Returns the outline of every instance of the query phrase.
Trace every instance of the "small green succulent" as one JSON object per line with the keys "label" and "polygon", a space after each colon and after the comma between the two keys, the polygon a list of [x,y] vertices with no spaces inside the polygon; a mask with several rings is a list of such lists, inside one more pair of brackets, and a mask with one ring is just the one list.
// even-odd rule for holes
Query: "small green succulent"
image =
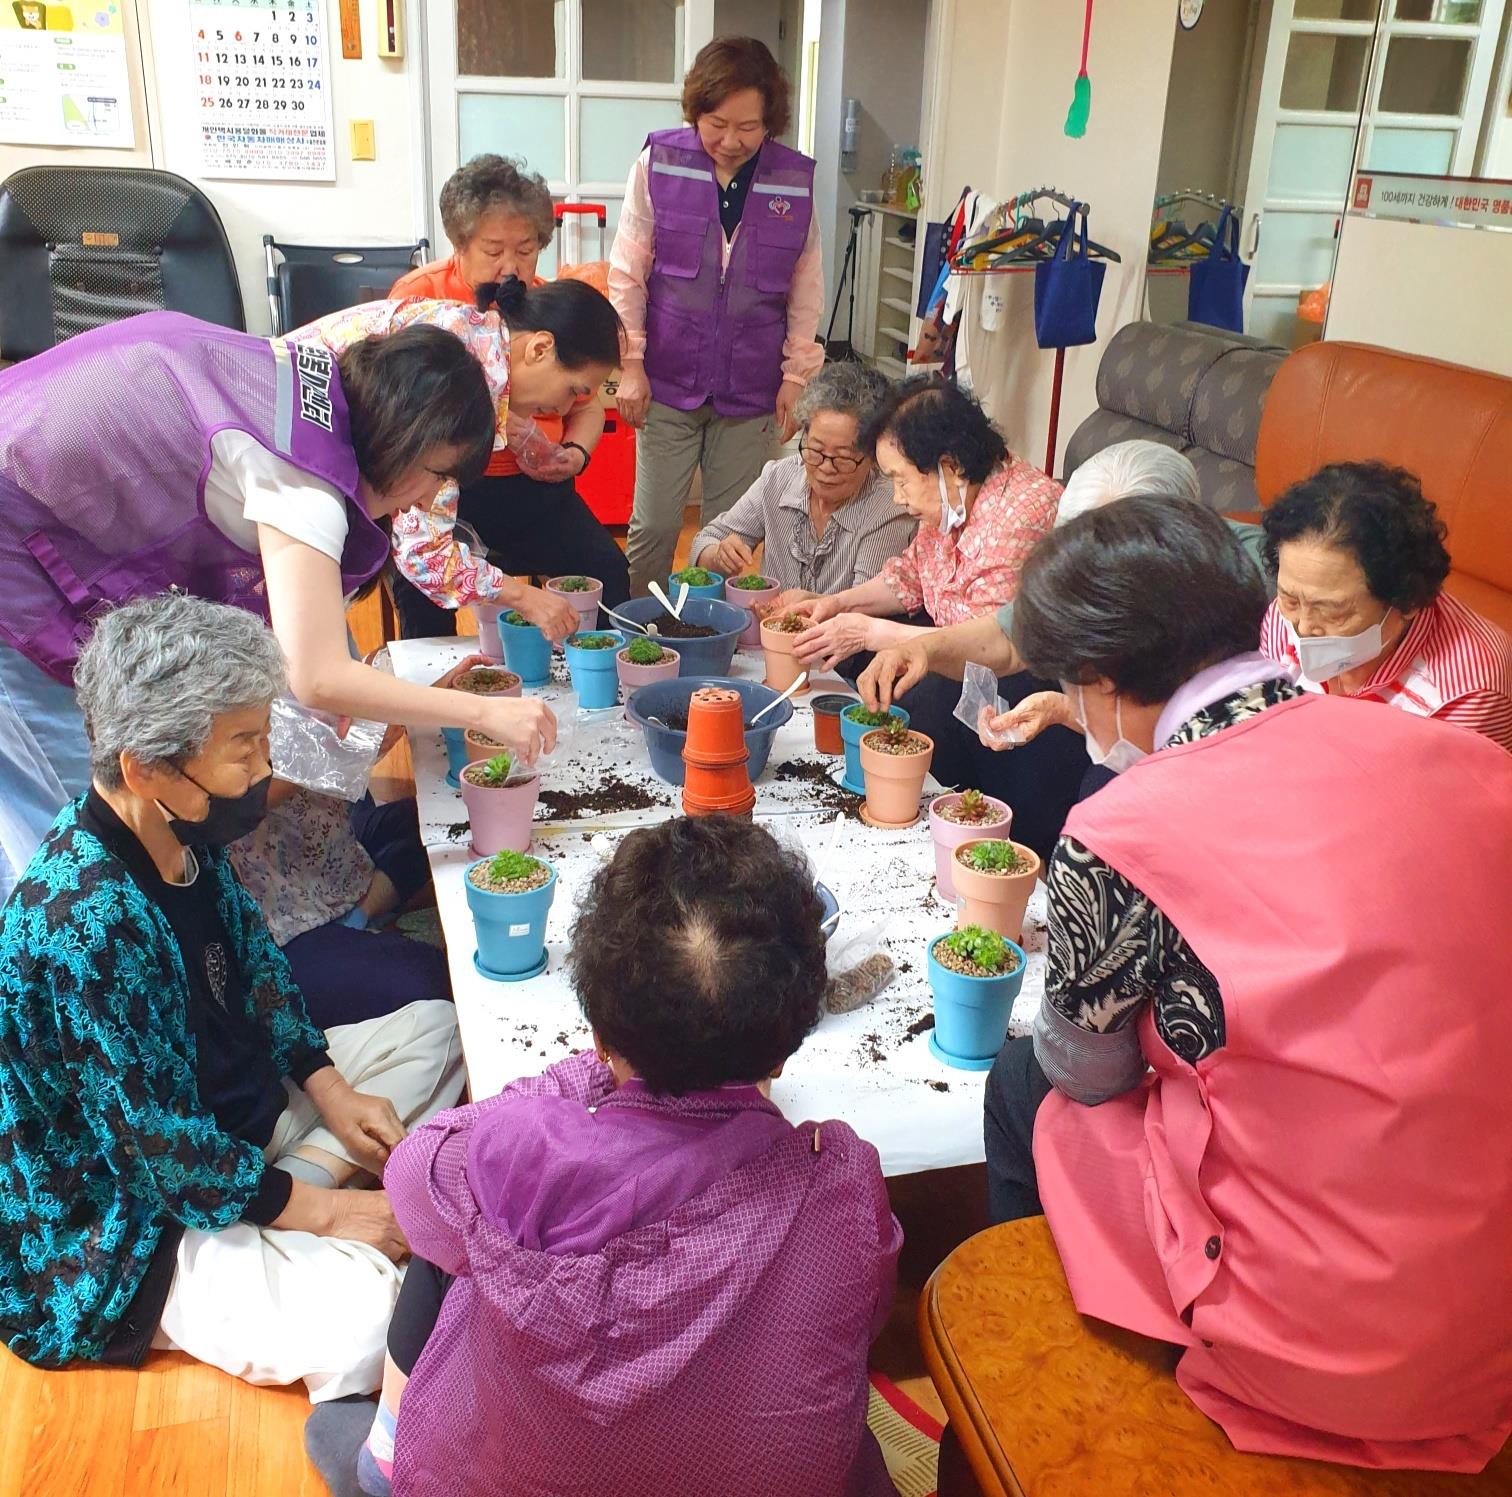
{"label": "small green succulent", "polygon": [[998,839],[988,839],[976,843],[970,847],[968,855],[971,865],[979,871],[990,873],[1015,873],[1026,870],[1030,866],[1010,841]]}
{"label": "small green succulent", "polygon": [[910,736],[910,729],[901,717],[888,715],[881,728],[886,742],[891,748],[900,748],[907,742]]}
{"label": "small green succulent", "polygon": [[633,665],[655,665],[662,661],[665,649],[654,640],[644,637],[637,637],[630,642],[624,652],[627,660]]}
{"label": "small green succulent", "polygon": [[708,570],[697,566],[690,566],[672,574],[671,580],[675,583],[685,583],[690,587],[705,587],[714,584],[718,579],[716,575]]}
{"label": "small green succulent", "polygon": [[531,623],[517,610],[510,610],[503,617],[503,621],[510,625],[518,627],[531,627]]}
{"label": "small green succulent", "polygon": [[499,884],[530,877],[540,865],[539,860],[517,851],[503,850],[493,856],[488,864],[488,872],[491,879]]}
{"label": "small green succulent", "polygon": [[731,579],[731,586],[743,590],[769,590],[773,585],[770,580],[758,575],[751,575]]}
{"label": "small green succulent", "polygon": [[556,579],[552,586],[559,592],[585,592],[591,590],[592,584],[587,577],[579,575],[572,575]]}
{"label": "small green succulent", "polygon": [[573,636],[570,642],[574,648],[585,650],[601,650],[618,648],[620,641],[612,634],[579,634]]}
{"label": "small green succulent", "polygon": [[1018,960],[1009,944],[1002,936],[974,924],[947,935],[942,943],[959,956],[974,963],[986,972],[997,974],[1013,971]]}
{"label": "small green succulent", "polygon": [[507,753],[494,756],[475,769],[473,777],[478,784],[490,788],[498,788],[507,784],[513,767],[512,757]]}
{"label": "small green succulent", "polygon": [[902,721],[892,710],[882,711],[871,711],[859,702],[845,710],[844,716],[849,720],[868,728],[882,728],[891,721]]}

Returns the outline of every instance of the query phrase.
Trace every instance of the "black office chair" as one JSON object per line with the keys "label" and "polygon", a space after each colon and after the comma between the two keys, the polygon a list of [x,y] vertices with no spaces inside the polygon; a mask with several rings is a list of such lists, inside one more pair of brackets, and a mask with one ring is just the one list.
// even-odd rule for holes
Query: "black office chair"
{"label": "black office chair", "polygon": [[274,333],[280,335],[329,313],[368,301],[386,299],[394,282],[409,269],[424,262],[430,250],[429,239],[422,238],[413,246],[360,246],[344,247],[280,244],[266,233],[263,237],[267,266],[267,289]]}
{"label": "black office chair", "polygon": [[35,355],[81,332],[148,310],[176,310],[240,331],[245,329],[243,304],[228,241],[215,207],[193,184],[169,172],[137,168],[52,166],[23,167],[0,184],[0,357],[11,362]]}

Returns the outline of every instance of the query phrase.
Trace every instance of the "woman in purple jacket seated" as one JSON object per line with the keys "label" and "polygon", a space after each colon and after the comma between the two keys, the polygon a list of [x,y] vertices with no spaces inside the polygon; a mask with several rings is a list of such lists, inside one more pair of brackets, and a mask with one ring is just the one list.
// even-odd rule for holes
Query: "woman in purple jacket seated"
{"label": "woman in purple jacket seated", "polygon": [[901,1231],[890,1210],[876,1150],[841,1122],[788,1124],[766,1093],[819,1017],[825,972],[822,914],[807,867],[763,830],[731,817],[675,820],[629,833],[583,897],[572,939],[571,971],[595,1046],[482,1102],[440,1114],[397,1147],[384,1174],[391,1206],[415,1254],[391,1325],[382,1403],[326,1404],[311,1417],[306,1444],[334,1491],[478,1497],[562,1497],[566,1494],[705,1497],[896,1497],[867,1422],[867,1348],[889,1314]]}

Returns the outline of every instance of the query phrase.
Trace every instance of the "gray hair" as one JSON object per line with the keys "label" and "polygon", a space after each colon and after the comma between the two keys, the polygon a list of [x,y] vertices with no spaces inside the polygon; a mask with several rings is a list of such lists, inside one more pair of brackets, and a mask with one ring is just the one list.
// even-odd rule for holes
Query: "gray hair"
{"label": "gray hair", "polygon": [[231,711],[267,705],[286,688],[284,661],[276,638],[261,620],[246,610],[175,593],[167,593],[125,604],[105,616],[79,654],[74,681],[89,740],[92,773],[106,790],[121,784],[120,755],[128,752],[147,765],[191,758],[209,741],[215,718]]}
{"label": "gray hair", "polygon": [[527,219],[533,226],[542,249],[551,242],[556,228],[552,198],[544,178],[525,169],[524,161],[493,154],[481,154],[470,159],[450,176],[441,191],[439,205],[444,230],[452,244],[460,248],[474,235],[484,215],[497,209]]}
{"label": "gray hair", "polygon": [[1115,500],[1138,496],[1182,498],[1201,505],[1202,499],[1197,471],[1188,457],[1171,447],[1148,440],[1135,440],[1111,445],[1090,456],[1067,480],[1054,522],[1057,526]]}
{"label": "gray hair", "polygon": [[865,428],[890,393],[891,385],[887,378],[871,366],[853,361],[827,363],[804,386],[796,402],[796,418],[805,429],[814,417],[824,411],[855,417],[859,430]]}

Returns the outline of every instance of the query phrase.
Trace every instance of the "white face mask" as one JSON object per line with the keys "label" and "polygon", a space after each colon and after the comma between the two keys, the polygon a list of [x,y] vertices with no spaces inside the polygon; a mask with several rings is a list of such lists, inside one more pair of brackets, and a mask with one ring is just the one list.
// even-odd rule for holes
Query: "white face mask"
{"label": "white face mask", "polygon": [[948,534],[964,525],[967,515],[964,491],[963,487],[959,508],[953,507],[943,468],[941,466],[936,468],[941,505],[941,515],[939,527],[942,534]]}
{"label": "white face mask", "polygon": [[1100,750],[1086,725],[1083,687],[1078,686],[1078,716],[1082,724],[1088,756],[1094,765],[1107,768],[1115,774],[1121,774],[1141,759],[1148,756],[1146,751],[1124,738],[1121,726],[1121,698],[1117,699],[1115,705],[1115,726],[1117,737],[1113,745],[1106,751]]}
{"label": "white face mask", "polygon": [[1283,618],[1289,638],[1296,653],[1303,676],[1315,683],[1323,683],[1374,660],[1385,648],[1384,627],[1392,611],[1389,607],[1379,622],[1354,635],[1305,637],[1299,636],[1290,621]]}

